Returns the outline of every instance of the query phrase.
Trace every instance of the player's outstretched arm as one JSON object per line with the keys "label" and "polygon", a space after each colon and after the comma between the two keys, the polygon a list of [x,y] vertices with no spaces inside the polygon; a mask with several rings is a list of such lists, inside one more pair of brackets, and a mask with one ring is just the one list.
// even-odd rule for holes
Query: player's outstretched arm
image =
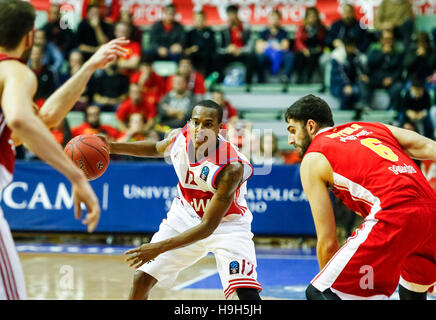
{"label": "player's outstretched arm", "polygon": [[49,164],[66,176],[71,182],[73,186],[73,197],[75,205],[75,214],[76,218],[81,218],[80,202],[84,202],[88,209],[88,213],[84,223],[88,225],[88,232],[94,231],[100,216],[100,208],[97,198],[82,171],[74,165],[74,164],[63,151],[61,146],[57,142],[42,121],[36,116],[32,110],[32,99],[37,87],[37,81],[33,72],[25,66],[20,63],[15,61],[10,62],[4,62],[6,70],[8,76],[3,85],[2,99],[0,103],[8,125],[11,129],[16,137],[21,141],[41,159]]}
{"label": "player's outstretched arm", "polygon": [[403,149],[411,158],[419,160],[431,160],[436,161],[436,141],[432,140],[417,133],[413,131],[396,127],[391,125],[385,125],[392,133]]}
{"label": "player's outstretched arm", "polygon": [[235,194],[243,178],[243,165],[238,162],[234,162],[227,165],[217,177],[217,190],[211,199],[205,210],[201,223],[194,227],[189,229],[177,236],[160,242],[145,244],[135,249],[129,250],[125,254],[130,256],[125,260],[131,263],[129,265],[138,268],[148,261],[167,251],[182,247],[208,237],[213,233],[232,204]]}
{"label": "player's outstretched arm", "polygon": [[321,270],[332,257],[338,249],[338,245],[336,233],[336,227],[333,209],[329,195],[328,185],[333,184],[332,171],[331,167],[326,158],[321,153],[307,153],[303,159],[300,169],[300,173],[303,189],[309,201],[314,221],[317,237],[317,255],[320,268]]}
{"label": "player's outstretched arm", "polygon": [[104,141],[109,148],[111,154],[127,155],[131,156],[140,157],[164,157],[168,148],[171,144],[176,136],[182,129],[176,129],[171,131],[168,136],[164,139],[160,141],[156,142],[150,141],[126,142],[112,142],[108,140],[105,136],[101,135],[96,135]]}
{"label": "player's outstretched arm", "polygon": [[53,127],[59,123],[68,113],[73,107],[84,91],[88,82],[95,71],[104,67],[108,64],[113,61],[119,56],[123,56],[126,54],[126,50],[121,47],[129,42],[129,41],[123,38],[119,38],[110,41],[100,47],[94,55],[84,63],[84,65],[64,84],[50,96],[44,104],[39,112],[39,116],[49,128]]}

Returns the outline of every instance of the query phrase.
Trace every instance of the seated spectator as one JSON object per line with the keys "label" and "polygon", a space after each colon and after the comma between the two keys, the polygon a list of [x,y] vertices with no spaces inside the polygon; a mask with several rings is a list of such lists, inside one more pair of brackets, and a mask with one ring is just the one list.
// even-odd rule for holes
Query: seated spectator
{"label": "seated spectator", "polygon": [[333,50],[331,57],[331,64],[330,91],[332,95],[340,100],[340,106],[341,110],[354,110],[356,104],[359,100],[360,96],[359,81],[359,73],[361,69],[361,65],[356,44],[353,39],[344,39],[344,47],[340,46]]}
{"label": "seated spectator", "polygon": [[400,94],[403,87],[401,76],[403,70],[402,66],[403,60],[403,54],[394,44],[394,36],[392,30],[384,30],[382,36],[378,45],[370,49],[368,55],[367,68],[361,76],[360,86],[363,106],[366,108],[370,108],[372,104],[372,98],[375,89],[384,89],[388,92],[390,99],[388,109],[394,109],[398,111]]}
{"label": "seated spectator", "polygon": [[228,124],[228,129],[226,133],[225,138],[230,142],[234,144],[240,151],[242,153],[249,159],[251,158],[253,147],[253,142],[252,123],[244,119],[238,119],[234,121],[229,123]]}
{"label": "seated spectator", "polygon": [[404,49],[408,49],[414,29],[414,20],[412,4],[409,0],[382,0],[382,1],[377,9],[374,24],[375,29],[380,33],[386,29],[394,29],[394,35],[396,40],[400,40]]}
{"label": "seated spectator", "polygon": [[100,73],[96,73],[91,80],[89,87],[90,94],[92,98],[93,104],[99,106],[102,111],[115,111],[120,103],[126,99],[129,89],[129,78],[118,71],[117,60],[115,60],[109,64]]}
{"label": "seated spectator", "polygon": [[193,94],[188,90],[186,78],[181,73],[175,73],[173,80],[173,90],[171,91],[162,98],[159,104],[158,113],[159,118],[156,130],[161,133],[166,133],[172,129],[184,127],[185,124],[189,121],[195,101]]}
{"label": "seated spectator", "polygon": [[154,23],[151,28],[150,35],[150,47],[147,53],[153,60],[170,60],[178,62],[182,55],[185,42],[185,32],[183,26],[175,20],[176,13],[176,9],[175,5],[171,4],[165,7],[162,20]]}
{"label": "seated spectator", "polygon": [[143,57],[142,61],[140,64],[139,70],[130,76],[130,82],[138,84],[143,96],[143,99],[149,108],[157,110],[159,101],[165,93],[165,85],[166,87],[165,79],[152,70],[152,61],[147,57]]}
{"label": "seated spectator", "polygon": [[406,91],[405,95],[401,100],[401,104],[399,120],[403,124],[406,122],[412,123],[417,128],[417,132],[432,139],[434,138],[433,134],[434,132],[433,126],[429,114],[432,104],[430,96],[428,92],[425,88],[424,80],[417,78],[413,78],[410,89]]}
{"label": "seated spectator", "polygon": [[56,89],[56,84],[54,75],[52,71],[43,62],[43,47],[38,45],[34,45],[31,50],[30,58],[28,64],[31,70],[36,74],[38,82],[38,86],[34,98],[35,103],[40,107],[42,106],[45,101]]}
{"label": "seated spectator", "polygon": [[36,30],[34,34],[34,45],[41,46],[43,49],[43,64],[47,66],[52,72],[55,77],[56,84],[58,83],[58,79],[61,68],[64,62],[64,58],[62,53],[52,42],[47,42],[45,32],[42,30]]}
{"label": "seated spectator", "polygon": [[100,11],[98,5],[89,5],[87,9],[87,15],[86,19],[82,20],[79,25],[77,31],[77,41],[79,50],[83,53],[84,59],[85,61],[89,59],[97,50],[100,46],[108,41],[113,38],[113,32],[112,27],[109,23],[104,22],[100,15]]}
{"label": "seated spectator", "polygon": [[255,56],[253,50],[252,42],[250,36],[251,32],[249,28],[244,26],[238,15],[238,7],[235,5],[229,5],[226,10],[228,21],[228,25],[225,29],[221,31],[221,43],[218,49],[218,54],[216,57],[215,69],[219,74],[218,82],[222,82],[224,80],[226,67],[231,63],[236,62],[242,62],[246,68],[245,77],[246,90],[249,91],[252,83],[252,79],[255,66]]}
{"label": "seated spectator", "polygon": [[223,117],[222,122],[223,126],[222,129],[227,129],[229,124],[233,123],[239,119],[238,116],[238,112],[234,106],[227,100],[223,91],[216,89],[215,90],[211,92],[211,96],[210,99],[217,103],[219,105],[223,108]]}
{"label": "seated spectator", "polygon": [[131,12],[128,10],[121,10],[120,13],[119,22],[122,22],[127,24],[130,28],[130,35],[129,39],[134,42],[135,42],[139,44],[142,49],[143,33],[140,28],[137,27],[133,22],[133,18]]}
{"label": "seated spectator", "polygon": [[322,24],[317,7],[308,7],[306,11],[303,23],[302,25],[298,27],[295,38],[295,70],[297,74],[297,83],[309,83],[313,77],[314,73],[319,67],[319,59],[323,52],[324,48],[324,42],[326,34],[326,27]]}
{"label": "seated spectator", "polygon": [[124,130],[122,130],[120,137],[116,140],[119,142],[128,142],[150,140],[155,141],[159,141],[159,135],[153,130],[144,130],[145,124],[143,115],[139,113],[133,113],[129,116],[127,125]]}
{"label": "seated spectator", "polygon": [[282,77],[282,82],[289,83],[292,74],[293,68],[294,55],[290,48],[290,42],[288,33],[281,25],[282,16],[279,10],[274,10],[269,16],[269,26],[259,34],[259,38],[256,42],[257,68],[258,83],[266,83],[266,70],[270,70],[271,75],[277,75],[282,68],[284,68],[284,73]]}
{"label": "seated spectator", "polygon": [[[205,83],[204,85],[205,80],[202,74],[194,70],[192,62],[190,58],[184,57],[179,60],[178,72],[186,77],[188,85],[188,89],[193,93],[195,97],[199,102],[202,98],[206,92]],[[172,90],[173,86],[172,83],[174,75],[170,75],[167,79],[166,86],[166,93]]]}
{"label": "seated spectator", "polygon": [[71,134],[72,132],[73,137],[84,134],[102,134],[106,136],[110,140],[115,141],[119,138],[121,134],[119,130],[109,125],[101,124],[100,120],[100,116],[101,112],[99,107],[94,105],[90,105],[85,112],[85,122],[78,126],[71,129]]}
{"label": "seated spectator", "polygon": [[147,104],[142,93],[140,88],[138,84],[132,82],[129,89],[129,98],[121,103],[116,112],[116,116],[118,120],[119,124],[119,128],[121,131],[125,131],[127,127],[128,121],[131,115],[135,113],[141,114],[146,121],[143,129],[145,132],[151,129],[154,124],[154,119],[157,114],[157,110],[154,105]]}
{"label": "seated spectator", "polygon": [[425,81],[429,81],[431,76],[434,71],[436,67],[436,57],[435,53],[432,48],[430,43],[430,39],[428,33],[424,32],[418,32],[416,36],[414,43],[406,53],[404,59],[404,67],[407,72],[407,78],[410,79],[418,77],[420,79]]}
{"label": "seated spectator", "polygon": [[[59,80],[59,84],[61,85],[70,79],[76,72],[80,70],[84,62],[82,53],[78,50],[73,50],[69,56],[67,68],[60,73]],[[88,84],[81,96],[76,103],[72,110],[77,111],[84,111],[89,104],[90,99],[89,95]]]}
{"label": "seated spectator", "polygon": [[61,22],[60,5],[56,3],[51,3],[49,8],[48,15],[48,22],[41,28],[44,30],[47,42],[53,44],[60,50],[63,55],[64,60],[68,59],[70,53],[76,46],[76,38],[74,33],[71,27],[65,26],[65,28],[61,27]]}
{"label": "seated spectator", "polygon": [[194,13],[194,26],[186,35],[186,40],[184,54],[191,58],[195,69],[199,71],[206,78],[213,70],[213,63],[216,52],[216,43],[214,31],[210,27],[206,26],[206,17],[204,11],[198,11]]}
{"label": "seated spectator", "polygon": [[357,49],[362,53],[366,52],[370,43],[370,39],[368,34],[366,30],[361,27],[360,22],[356,18],[354,5],[347,3],[342,8],[342,14],[341,18],[333,23],[328,31],[326,35],[325,41],[325,45],[332,50],[340,46],[344,46],[343,40],[348,39],[352,40],[357,45]]}
{"label": "seated spectator", "polygon": [[[118,69],[122,74],[129,75],[136,71],[137,67],[138,68],[141,57],[141,45],[133,40],[130,40],[131,41],[122,48],[127,49],[127,55],[118,57]],[[118,22],[115,26],[114,34],[115,38],[124,37],[127,39],[130,39],[131,32],[130,27],[127,23],[123,22]]]}
{"label": "seated spectator", "polygon": [[272,133],[266,133],[261,136],[259,143],[259,152],[253,153],[251,159],[251,163],[255,165],[261,165],[266,166],[264,165],[282,164],[284,163],[284,159],[278,147],[278,140],[276,135]]}

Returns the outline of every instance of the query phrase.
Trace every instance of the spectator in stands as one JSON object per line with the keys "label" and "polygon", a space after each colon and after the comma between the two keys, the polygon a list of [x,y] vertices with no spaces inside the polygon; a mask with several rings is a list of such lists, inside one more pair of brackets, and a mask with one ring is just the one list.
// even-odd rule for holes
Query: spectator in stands
{"label": "spectator in stands", "polygon": [[65,25],[65,22],[63,27],[61,26],[62,22],[61,23],[60,4],[52,3],[49,8],[48,15],[48,21],[42,28],[44,31],[46,36],[47,42],[53,44],[61,51],[63,55],[65,60],[69,57],[70,53],[76,46],[76,38],[71,26]]}
{"label": "spectator in stands", "polygon": [[331,64],[330,91],[333,96],[340,99],[340,108],[343,110],[354,110],[356,104],[359,100],[360,96],[359,81],[359,74],[361,70],[361,66],[358,49],[354,39],[345,38],[342,45],[333,50],[331,56]]}
{"label": "spectator in stands", "polygon": [[[153,130],[148,131],[144,131],[144,119],[141,113],[132,113],[129,117],[127,128],[122,132],[117,140],[119,142],[131,142],[148,140],[149,141],[159,141],[159,135]],[[127,156],[121,156],[121,160],[136,161],[142,161],[140,162],[149,161],[163,161],[163,158],[158,160],[154,158],[146,158]]]}
{"label": "spectator in stands", "polygon": [[129,115],[128,122],[126,128],[122,131],[120,137],[116,140],[119,142],[128,142],[137,141],[150,140],[157,141],[159,138],[158,134],[152,130],[144,130],[145,124],[143,115],[140,113],[133,113]]}
{"label": "spectator in stands", "polygon": [[136,83],[138,84],[143,96],[143,99],[150,109],[156,109],[157,111],[159,101],[165,93],[166,86],[165,79],[152,70],[152,62],[149,58],[144,56],[140,64],[139,71],[138,71],[131,75],[130,80],[131,83]]}
{"label": "spectator in stands", "polygon": [[253,142],[252,123],[244,119],[239,119],[228,123],[228,128],[227,132],[226,139],[232,143],[249,159],[251,158],[253,147]]}
{"label": "spectator in stands", "polygon": [[92,54],[96,52],[99,46],[107,42],[113,38],[113,29],[111,25],[103,21],[100,15],[100,8],[96,5],[89,5],[87,9],[87,15],[86,19],[82,20],[78,26],[77,35],[78,48],[82,51],[85,61],[89,59]]}
{"label": "spectator in stands", "polygon": [[121,133],[115,128],[109,125],[101,124],[100,120],[100,116],[101,112],[99,106],[94,105],[90,105],[85,112],[85,122],[71,130],[73,137],[84,134],[103,134],[111,140],[115,141],[120,137]]}
{"label": "spectator in stands", "polygon": [[34,99],[37,105],[41,107],[45,101],[56,89],[56,84],[54,75],[52,71],[43,62],[43,47],[39,45],[34,45],[31,50],[29,62],[29,66],[36,75],[38,80],[38,85],[37,90],[35,94]]}
{"label": "spectator in stands", "polygon": [[150,35],[150,47],[147,53],[147,55],[151,56],[153,60],[170,60],[178,62],[182,55],[185,42],[185,33],[184,28],[180,23],[175,20],[176,12],[176,8],[174,4],[170,4],[165,7],[162,20],[154,23],[151,28]]}
{"label": "spectator in stands", "polygon": [[138,84],[132,82],[129,89],[129,98],[121,103],[116,112],[116,116],[118,120],[119,124],[118,128],[122,131],[125,131],[127,127],[129,118],[131,114],[137,113],[141,114],[146,122],[143,128],[143,131],[146,132],[151,129],[154,124],[154,119],[157,114],[157,111],[154,105],[147,104],[142,93],[140,88]]}
{"label": "spectator in stands", "polygon": [[431,99],[429,93],[425,88],[425,84],[423,79],[416,77],[412,81],[410,89],[406,91],[405,95],[401,100],[400,116],[399,117],[401,123],[409,122],[414,124],[417,129],[416,131],[421,134],[433,139],[434,129],[430,117],[429,112],[432,105]]}
{"label": "spectator in stands", "polygon": [[297,74],[297,83],[310,83],[315,71],[319,70],[319,59],[323,52],[326,33],[326,29],[321,21],[317,7],[308,7],[306,11],[303,23],[297,30],[295,38],[295,70]]}
{"label": "spectator in stands", "polygon": [[259,151],[252,154],[251,160],[252,164],[257,165],[264,165],[282,164],[284,163],[284,159],[278,147],[278,140],[276,135],[271,132],[263,134],[260,138],[259,145]]}
{"label": "spectator in stands", "polygon": [[90,94],[92,97],[93,104],[99,106],[102,111],[115,111],[120,103],[126,99],[129,89],[129,78],[118,71],[117,60],[114,60],[112,63],[108,64],[106,68],[100,73],[96,73],[92,78],[89,87]]}
{"label": "spectator in stands", "polygon": [[134,24],[132,15],[130,11],[128,10],[121,10],[120,13],[119,22],[122,22],[127,24],[130,28],[130,35],[129,39],[139,44],[142,49],[143,33],[139,27],[138,27]]}
{"label": "spectator in stands", "polygon": [[[138,68],[141,57],[141,45],[133,40],[129,40],[131,41],[126,45],[123,48],[127,50],[127,54],[118,58],[118,69],[122,74],[129,75],[133,73]],[[119,22],[115,25],[114,34],[115,38],[124,37],[127,39],[130,39],[131,32],[130,25],[124,22]]]}
{"label": "spectator in stands", "polygon": [[429,36],[427,32],[418,32],[415,37],[414,43],[406,53],[404,59],[404,67],[407,72],[407,79],[417,78],[416,77],[422,80],[431,82],[429,78],[433,73],[436,67],[436,60],[435,51],[432,49]]}
{"label": "spectator in stands", "polygon": [[186,77],[179,72],[174,75],[173,82],[173,89],[161,99],[158,110],[158,115],[159,117],[157,129],[160,133],[167,133],[170,129],[183,127],[189,120],[195,101],[193,94],[188,90]]}
{"label": "spectator in stands", "polygon": [[227,100],[223,91],[216,89],[214,89],[211,93],[211,99],[223,108],[223,120],[222,118],[223,129],[227,129],[229,124],[236,122],[239,118],[238,117],[238,112],[236,108]]}
{"label": "spectator in stands", "polygon": [[333,23],[327,33],[325,40],[325,45],[332,50],[340,46],[344,46],[343,39],[349,39],[356,43],[358,50],[363,53],[366,52],[370,42],[369,36],[366,30],[362,28],[359,22],[356,18],[355,13],[355,9],[353,5],[347,2],[342,8],[342,14],[341,18]]}
{"label": "spectator in stands", "polygon": [[51,42],[47,42],[44,30],[36,30],[34,36],[34,44],[43,48],[43,59],[42,63],[47,66],[54,75],[56,84],[58,84],[59,74],[64,61],[63,53]]}
{"label": "spectator in stands", "polygon": [[238,7],[235,5],[229,5],[226,10],[227,13],[228,25],[225,29],[221,31],[221,43],[218,49],[218,54],[216,57],[215,69],[219,74],[219,82],[224,81],[226,67],[231,63],[236,62],[242,62],[246,68],[245,77],[246,90],[250,91],[256,60],[250,35],[251,33],[250,29],[244,26],[238,15]]}
{"label": "spectator in stands", "polygon": [[277,75],[283,66],[284,72],[281,79],[281,81],[289,84],[293,69],[294,54],[290,49],[290,41],[288,33],[281,25],[282,16],[279,10],[273,10],[269,16],[269,26],[262,31],[257,39],[255,48],[257,57],[257,74],[259,83],[266,83],[266,71],[269,67],[271,75]]}
{"label": "spectator in stands", "polygon": [[194,13],[194,26],[186,35],[186,40],[184,54],[189,57],[190,57],[196,70],[198,70],[206,78],[213,70],[213,63],[216,50],[216,43],[214,31],[210,27],[206,26],[206,17],[204,11],[198,11]]}
{"label": "spectator in stands", "polygon": [[[198,102],[200,101],[206,92],[205,84],[205,80],[202,74],[198,72],[193,68],[193,64],[190,58],[184,57],[179,60],[178,72],[183,75],[184,75],[187,80],[188,85],[188,89],[193,93]],[[170,75],[167,79],[166,86],[166,93],[170,92],[173,88],[173,83],[172,85],[174,75]]]}
{"label": "spectator in stands", "polygon": [[[71,52],[68,60],[68,64],[66,69],[60,74],[59,79],[59,84],[61,85],[74,75],[82,66],[84,62],[82,53],[76,49]],[[90,100],[88,85],[87,85],[84,91],[79,99],[76,103],[72,110],[77,111],[84,111],[88,105]]]}
{"label": "spectator in stands", "polygon": [[374,24],[375,28],[379,33],[386,29],[394,29],[394,37],[402,42],[404,49],[408,49],[414,29],[413,12],[412,5],[410,0],[383,0],[377,9]]}
{"label": "spectator in stands", "polygon": [[384,89],[389,93],[390,100],[388,108],[398,110],[400,94],[403,86],[401,77],[403,70],[403,55],[399,48],[394,45],[394,36],[392,30],[387,29],[382,32],[382,36],[378,44],[369,50],[368,55],[367,68],[361,76],[360,86],[363,106],[366,108],[371,107],[372,98],[375,89]]}

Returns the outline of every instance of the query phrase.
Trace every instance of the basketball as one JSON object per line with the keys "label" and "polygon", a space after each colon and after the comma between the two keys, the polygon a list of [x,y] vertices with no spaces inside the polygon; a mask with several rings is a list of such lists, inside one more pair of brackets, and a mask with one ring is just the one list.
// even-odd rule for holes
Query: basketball
{"label": "basketball", "polygon": [[101,139],[94,135],[87,134],[81,135],[75,137],[68,142],[64,150],[73,161],[85,174],[89,181],[94,180],[101,176],[105,172],[108,167],[110,160],[109,148]]}

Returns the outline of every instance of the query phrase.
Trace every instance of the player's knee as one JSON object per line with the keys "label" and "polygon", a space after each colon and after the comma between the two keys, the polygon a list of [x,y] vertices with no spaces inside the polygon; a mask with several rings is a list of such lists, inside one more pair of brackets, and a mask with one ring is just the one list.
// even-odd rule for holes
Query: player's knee
{"label": "player's knee", "polygon": [[328,289],[323,292],[322,292],[316,288],[311,284],[306,288],[305,292],[307,300],[340,300],[340,298],[334,293],[329,289]]}
{"label": "player's knee", "polygon": [[130,296],[130,299],[147,299],[150,291],[157,281],[156,279],[144,272],[136,270],[133,281],[133,285]]}
{"label": "player's knee", "polygon": [[251,288],[238,288],[236,290],[239,300],[261,300],[261,298],[257,289]]}

